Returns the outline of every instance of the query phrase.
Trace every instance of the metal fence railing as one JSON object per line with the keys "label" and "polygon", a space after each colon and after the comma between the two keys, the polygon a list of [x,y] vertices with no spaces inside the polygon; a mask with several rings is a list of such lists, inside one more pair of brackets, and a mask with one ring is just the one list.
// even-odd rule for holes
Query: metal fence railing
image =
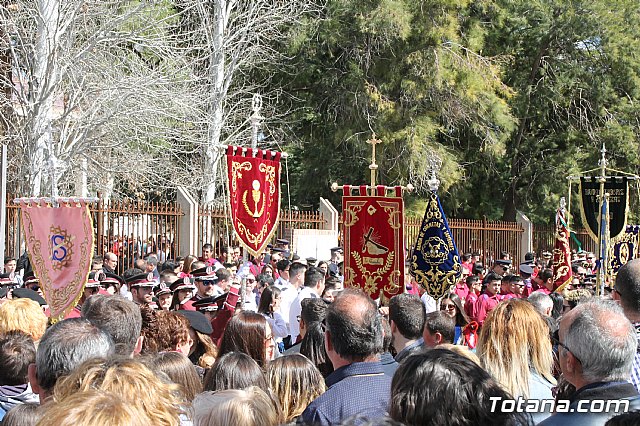
{"label": "metal fence railing", "polygon": [[[178,256],[177,250],[180,241],[179,220],[184,214],[177,203],[152,203],[129,200],[105,200],[100,197],[99,202],[90,206],[94,228],[95,246],[94,255],[102,255],[107,252],[113,252],[118,255],[118,271],[121,272],[133,266],[136,259],[152,253],[156,255],[161,262]],[[5,257],[19,257],[25,248],[21,222],[20,207],[9,201],[7,205],[6,248]]]}
{"label": "metal fence railing", "polygon": [[[130,200],[101,200],[90,207],[94,223],[95,235],[95,255],[102,255],[109,250],[119,255],[119,268],[121,272],[134,265],[135,260],[148,254],[155,253],[160,261],[190,254],[179,253],[180,233],[179,223],[184,214],[178,203],[153,203]],[[486,264],[498,257],[500,251],[507,251],[516,262],[522,261],[521,244],[524,231],[521,225],[515,222],[459,219],[450,218],[448,222],[460,253],[479,253]],[[227,212],[224,208],[200,207],[198,213],[197,235],[199,248],[206,242],[214,244],[216,253],[220,253],[223,245],[238,245]],[[282,210],[278,226],[273,238],[291,238],[293,229],[324,229],[325,219],[321,213],[316,211]],[[24,239],[21,227],[20,207],[8,201],[7,205],[6,246],[5,257],[18,257],[24,250]],[[533,250],[539,254],[553,249],[555,238],[554,225],[533,225]],[[422,220],[420,217],[405,217],[405,246],[408,250],[415,244]],[[596,252],[596,245],[583,228],[576,228],[576,233],[583,250]],[[572,239],[571,248],[577,250],[577,246]]]}

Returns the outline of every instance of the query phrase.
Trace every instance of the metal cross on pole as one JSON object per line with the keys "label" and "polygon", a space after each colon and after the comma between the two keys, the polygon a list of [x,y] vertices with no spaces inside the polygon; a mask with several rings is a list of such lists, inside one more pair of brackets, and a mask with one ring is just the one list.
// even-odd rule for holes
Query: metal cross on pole
{"label": "metal cross on pole", "polygon": [[264,118],[260,114],[262,107],[262,98],[260,94],[257,93],[253,95],[252,102],[252,107],[253,113],[250,118],[252,130],[252,142],[251,147],[256,150],[257,147],[258,137],[258,133],[261,123]]}
{"label": "metal cross on pole", "polygon": [[428,158],[428,162],[429,166],[428,167],[430,176],[428,180],[427,179],[427,184],[430,190],[436,193],[441,183],[437,176],[437,172],[438,173],[442,165],[442,160],[436,153],[431,153]]}
{"label": "metal cross on pole", "polygon": [[381,140],[376,138],[375,131],[372,135],[371,139],[367,140],[367,144],[371,144],[372,148],[372,158],[371,163],[369,167],[371,175],[371,189],[375,188],[376,184],[376,173],[378,166],[376,163],[376,145],[382,142]]}

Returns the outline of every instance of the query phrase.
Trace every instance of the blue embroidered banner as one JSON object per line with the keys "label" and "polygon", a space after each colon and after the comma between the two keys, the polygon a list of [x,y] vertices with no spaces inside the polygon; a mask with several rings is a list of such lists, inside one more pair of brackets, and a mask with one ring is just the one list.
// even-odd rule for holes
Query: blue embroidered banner
{"label": "blue embroidered banner", "polygon": [[640,226],[636,225],[628,225],[626,228],[625,233],[615,239],[615,243],[609,246],[607,270],[607,274],[611,276],[615,276],[620,268],[629,261],[638,257],[638,253],[637,253],[639,246]]}
{"label": "blue embroidered banner", "polygon": [[456,284],[462,272],[459,254],[439,199],[435,192],[431,192],[424,217],[418,235],[411,258],[410,273],[433,299],[439,299],[448,293],[450,287]]}

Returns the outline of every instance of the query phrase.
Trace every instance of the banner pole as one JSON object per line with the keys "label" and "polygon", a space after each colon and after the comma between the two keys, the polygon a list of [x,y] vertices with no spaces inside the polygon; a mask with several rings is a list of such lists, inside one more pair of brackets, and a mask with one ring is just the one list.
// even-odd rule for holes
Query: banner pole
{"label": "banner pole", "polygon": [[0,265],[4,265],[5,254],[6,236],[7,195],[6,192],[7,158],[7,146],[3,144],[1,149],[0,166]]}
{"label": "banner pole", "polygon": [[602,207],[604,202],[606,175],[606,165],[607,165],[605,144],[603,143],[601,151],[601,159],[599,160],[600,174],[597,178],[600,184],[599,195],[599,205],[598,238],[598,249],[601,251],[600,256],[600,270],[597,276],[596,291],[596,296],[601,296],[601,289],[604,285],[604,275],[603,273],[605,265],[602,256],[603,233],[602,224],[603,226]]}

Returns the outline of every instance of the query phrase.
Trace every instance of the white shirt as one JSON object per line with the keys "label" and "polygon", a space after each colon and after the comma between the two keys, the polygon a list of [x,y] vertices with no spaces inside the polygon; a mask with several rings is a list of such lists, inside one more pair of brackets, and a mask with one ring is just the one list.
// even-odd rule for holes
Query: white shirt
{"label": "white shirt", "polygon": [[289,329],[291,337],[291,343],[294,344],[295,343],[300,331],[299,326],[299,322],[297,318],[301,313],[301,304],[302,300],[309,298],[319,298],[314,289],[310,287],[303,287],[300,291],[295,299],[291,305],[289,313]]}
{"label": "white shirt", "polygon": [[249,294],[245,294],[244,304],[243,309],[244,311],[248,311],[257,312],[258,308],[256,301],[255,294],[251,293]]}
{"label": "white shirt", "polygon": [[426,312],[427,314],[433,312],[437,311],[437,304],[436,300],[432,298],[429,294],[425,292],[422,296],[421,299],[425,307]]}
{"label": "white shirt", "polygon": [[279,311],[288,327],[289,327],[289,322],[290,308],[292,304],[298,295],[298,290],[289,282],[281,277],[274,283],[281,291],[281,300],[280,304]]}
{"label": "white shirt", "polygon": [[263,315],[268,321],[272,331],[272,333],[276,341],[281,341],[285,337],[289,335],[287,326],[281,314],[274,312],[273,315],[273,319],[271,316],[264,314]]}

